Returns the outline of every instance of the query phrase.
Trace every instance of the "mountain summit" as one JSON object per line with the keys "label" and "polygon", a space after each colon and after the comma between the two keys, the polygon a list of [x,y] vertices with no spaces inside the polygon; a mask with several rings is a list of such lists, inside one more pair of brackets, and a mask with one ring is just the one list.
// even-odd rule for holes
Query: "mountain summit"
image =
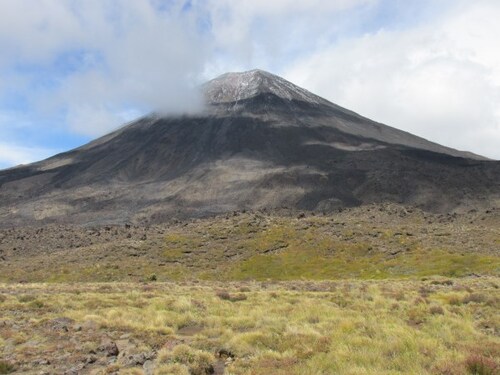
{"label": "mountain summit", "polygon": [[155,222],[181,216],[186,217],[204,216],[244,209],[282,209],[332,211],[347,207],[379,202],[395,202],[441,212],[497,205],[500,200],[500,163],[442,146],[400,130],[373,121],[321,98],[275,75],[259,70],[240,73],[227,73],[206,83],[202,88],[207,104],[203,113],[187,116],[165,117],[154,115],[146,116],[86,145],[37,163],[0,171],[0,226],[31,224],[35,222],[71,222],[80,224],[137,221]]}
{"label": "mountain summit", "polygon": [[331,104],[326,100],[307,91],[276,75],[258,69],[240,73],[226,73],[206,83],[203,87],[207,101],[211,104],[215,104],[237,102],[254,97],[261,94],[271,94],[290,101],[294,100],[314,104]]}
{"label": "mountain summit", "polygon": [[263,115],[267,112],[268,119],[280,112],[281,120],[286,119],[286,125],[313,127],[329,126],[342,132],[369,139],[447,154],[460,157],[485,160],[486,158],[467,152],[458,151],[426,140],[403,131],[378,123],[328,101],[278,76],[262,70],[257,69],[245,72],[226,73],[204,84],[202,88],[209,110],[221,115],[238,112],[243,113],[247,108],[250,116],[256,113]]}

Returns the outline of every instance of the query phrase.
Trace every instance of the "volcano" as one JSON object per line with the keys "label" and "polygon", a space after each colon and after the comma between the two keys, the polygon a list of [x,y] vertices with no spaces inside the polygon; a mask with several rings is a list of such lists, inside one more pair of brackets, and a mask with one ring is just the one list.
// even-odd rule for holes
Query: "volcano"
{"label": "volcano", "polygon": [[194,115],[174,116],[148,115],[86,145],[39,162],[0,171],[0,226],[57,222],[81,224],[136,222],[158,222],[177,217],[200,217],[240,210],[281,209],[329,212],[372,203],[393,202],[436,212],[448,212],[495,206],[500,202],[500,162],[486,159],[474,154],[445,147],[400,130],[378,123],[332,103],[273,74],[259,70],[240,73],[227,73],[204,84],[202,88],[206,101],[206,109]]}

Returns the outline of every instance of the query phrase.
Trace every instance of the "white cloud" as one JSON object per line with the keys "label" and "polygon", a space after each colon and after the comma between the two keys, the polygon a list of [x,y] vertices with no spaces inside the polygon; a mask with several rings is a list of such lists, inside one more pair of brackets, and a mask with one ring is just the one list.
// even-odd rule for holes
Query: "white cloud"
{"label": "white cloud", "polygon": [[494,158],[500,158],[500,115],[498,104],[500,100],[500,50],[494,47],[500,34],[500,3],[493,1],[476,1],[463,3],[444,16],[430,23],[407,30],[381,30],[375,33],[347,39],[338,44],[322,50],[297,62],[286,74],[288,78],[325,97],[375,120],[406,130],[451,147],[468,150]]}
{"label": "white cloud", "polygon": [[198,0],[197,5],[209,14],[214,47],[218,53],[207,63],[205,74],[209,77],[230,71],[258,68],[270,69],[278,73],[299,55],[303,55],[330,43],[354,24],[360,23],[364,13],[380,0],[332,0],[328,1],[318,0]]}
{"label": "white cloud", "polygon": [[63,48],[70,47],[75,40],[83,37],[82,31],[73,12],[69,6],[63,6],[62,2],[50,0],[40,0],[36,1],[22,0],[13,1],[4,0],[0,2],[0,33],[1,55],[0,64],[6,65],[14,61],[29,63],[34,61],[39,62],[48,62]]}
{"label": "white cloud", "polygon": [[95,105],[91,106],[87,104],[80,105],[77,104],[71,105],[68,111],[67,120],[70,128],[79,133],[92,136],[96,134],[100,134],[104,131],[112,130],[122,124],[126,121],[123,117],[116,113],[107,109],[106,107],[99,108]]}
{"label": "white cloud", "polygon": [[40,160],[51,156],[60,151],[49,147],[39,147],[33,144],[30,140],[24,139],[18,134],[23,134],[25,138],[32,138],[24,135],[34,132],[39,131],[31,121],[20,113],[13,111],[0,111],[0,169],[6,168],[21,164],[26,164]]}
{"label": "white cloud", "polygon": [[33,147],[28,147],[9,143],[9,144],[4,143],[0,141],[0,169],[6,168],[12,166],[23,164],[27,164],[33,162],[46,158],[53,155],[57,152],[56,150]]}
{"label": "white cloud", "polygon": [[[207,53],[203,36],[196,32],[196,20],[194,15],[182,12],[182,1],[172,1],[169,12],[158,10],[153,2],[125,0],[118,3],[113,1],[89,0],[84,2],[44,0],[37,1],[18,0],[0,2],[0,68],[10,69],[9,73],[19,77],[17,81],[5,82],[4,92],[9,89],[29,93],[29,99],[41,112],[54,113],[66,110],[68,125],[72,130],[85,134],[100,135],[116,127],[120,119],[113,114],[127,109],[160,110],[169,113],[181,113],[195,111],[201,107],[200,97],[194,88],[199,82],[199,74],[203,71]],[[44,73],[44,69],[57,70],[56,75],[48,85],[36,83]],[[90,123],[76,118],[75,113],[96,122]]]}

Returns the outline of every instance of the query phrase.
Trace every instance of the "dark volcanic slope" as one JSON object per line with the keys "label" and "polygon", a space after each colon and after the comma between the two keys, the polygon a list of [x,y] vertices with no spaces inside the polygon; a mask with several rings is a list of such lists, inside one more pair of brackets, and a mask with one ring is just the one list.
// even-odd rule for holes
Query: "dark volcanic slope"
{"label": "dark volcanic slope", "polygon": [[80,223],[120,222],[132,220],[163,220],[173,216],[199,216],[240,209],[279,208],[326,211],[366,203],[387,201],[415,205],[432,211],[448,211],[476,206],[497,206],[500,198],[500,163],[438,145],[407,133],[369,120],[314,95],[278,77],[261,71],[230,73],[209,82],[204,86],[208,104],[206,112],[197,116],[165,118],[153,115],[139,120],[83,147],[31,165],[0,171],[0,225],[27,224],[34,221],[62,221]]}

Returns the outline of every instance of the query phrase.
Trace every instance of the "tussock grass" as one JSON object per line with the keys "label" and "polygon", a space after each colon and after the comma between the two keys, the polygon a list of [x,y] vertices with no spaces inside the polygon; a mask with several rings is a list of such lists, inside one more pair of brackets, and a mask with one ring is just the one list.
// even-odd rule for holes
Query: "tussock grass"
{"label": "tussock grass", "polygon": [[[59,345],[63,345],[60,334],[48,334],[45,330],[53,319],[60,317],[71,318],[77,325],[94,327],[81,349],[85,354],[98,347],[103,335],[117,341],[125,334],[135,345],[134,353],[153,351],[154,374],[206,374],[222,364],[228,374],[496,374],[500,349],[498,310],[500,301],[499,279],[495,277],[484,278],[367,281],[351,280],[328,282],[205,282],[130,284],[5,284],[0,286],[0,293],[9,296],[0,305],[0,313],[3,320],[21,322],[17,329],[0,326],[0,352],[22,370],[31,368],[26,356],[34,350],[37,357],[46,357]],[[142,368],[117,364],[104,366],[97,361],[89,369],[127,373],[141,373]],[[25,343],[35,337],[37,341],[36,349],[24,350]],[[45,306],[40,309],[25,295],[35,295]],[[221,297],[245,295],[246,299],[235,300]]]}

